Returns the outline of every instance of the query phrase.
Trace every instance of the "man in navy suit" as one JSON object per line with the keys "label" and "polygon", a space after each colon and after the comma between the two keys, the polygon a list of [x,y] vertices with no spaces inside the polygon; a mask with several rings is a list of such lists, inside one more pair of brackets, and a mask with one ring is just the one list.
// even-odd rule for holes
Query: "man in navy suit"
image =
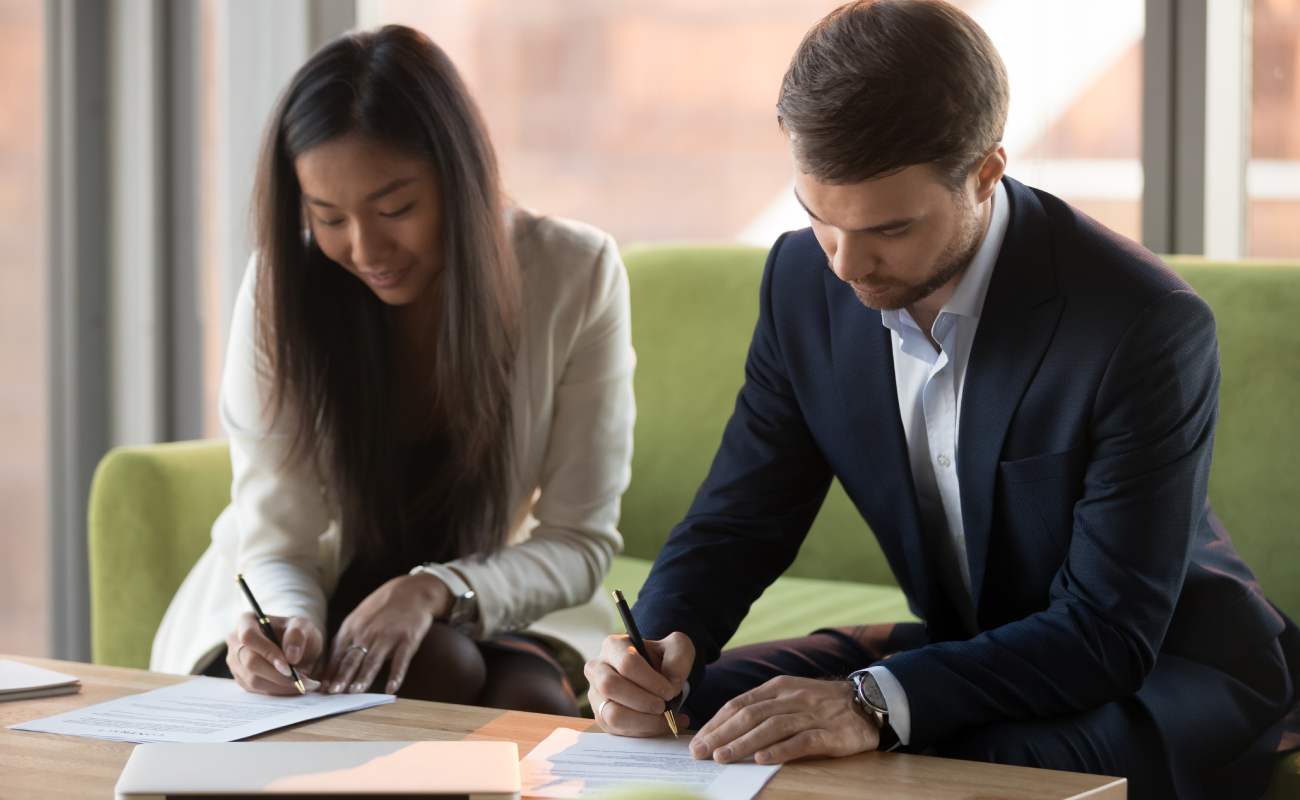
{"label": "man in navy suit", "polygon": [[[692,746],[695,756],[729,762],[754,755],[761,764],[880,748],[1129,777],[1133,797],[1257,797],[1266,786],[1292,697],[1296,628],[1266,600],[1206,500],[1220,381],[1215,326],[1209,307],[1155,256],[1050,196],[1003,176],[1007,158],[999,143],[1009,101],[1005,70],[988,37],[964,13],[938,0],[881,0],[851,4],[832,13],[807,34],[784,79],[777,110],[796,164],[796,193],[813,226],[780,237],[767,260],[743,388],[709,474],[687,516],[663,548],[634,610],[654,665],[614,636],[587,669],[597,721],[608,731],[639,736],[666,733],[665,702],[684,693],[682,715],[702,727]],[[915,614],[926,623],[821,630],[803,638],[722,651],[756,598],[792,563],[835,476],[872,528]]]}

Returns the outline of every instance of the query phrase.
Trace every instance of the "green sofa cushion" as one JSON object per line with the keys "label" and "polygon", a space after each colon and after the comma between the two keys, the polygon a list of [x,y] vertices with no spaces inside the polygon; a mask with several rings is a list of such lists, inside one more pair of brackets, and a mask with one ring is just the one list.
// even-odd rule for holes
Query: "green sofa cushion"
{"label": "green sofa cushion", "polygon": [[1293,752],[1279,758],[1269,788],[1260,800],[1294,800],[1300,797],[1300,752]]}
{"label": "green sofa cushion", "polygon": [[[805,636],[818,628],[917,620],[910,611],[902,591],[896,587],[786,576],[779,579],[757,600],[726,649],[766,641]],[[635,603],[640,588],[648,575],[653,562],[632,557],[617,556],[604,582],[606,590],[621,589],[630,603]]]}

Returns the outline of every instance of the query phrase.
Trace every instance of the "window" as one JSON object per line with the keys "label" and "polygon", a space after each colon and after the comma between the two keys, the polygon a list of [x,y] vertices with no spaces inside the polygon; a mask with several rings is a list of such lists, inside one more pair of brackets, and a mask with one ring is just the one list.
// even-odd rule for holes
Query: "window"
{"label": "window", "polygon": [[1008,175],[1060,197],[1122,235],[1140,241],[1143,176],[1141,163],[1143,4],[1140,0],[1097,0],[1088,4],[1064,0],[986,0],[967,4],[967,10],[989,33],[1007,65],[1011,87],[1011,105],[1004,143],[1008,153]]}
{"label": "window", "polygon": [[1254,0],[1251,87],[1251,159],[1247,166],[1247,238],[1250,256],[1295,258],[1300,256],[1300,175],[1300,0]]}
{"label": "window", "polygon": [[47,647],[46,536],[46,314],[43,146],[43,37],[41,0],[6,0],[0,19],[0,153],[0,276],[0,390],[0,652],[44,656]]}
{"label": "window", "polygon": [[485,114],[502,164],[507,189],[519,203],[598,225],[623,245],[642,240],[689,239],[731,240],[748,227],[776,197],[784,200],[790,180],[789,155],[773,113],[780,81],[790,57],[806,30],[839,2],[717,0],[706,3],[618,0],[540,4],[525,0],[447,4],[381,0],[374,20],[359,19],[361,26],[398,22],[427,32],[456,62]]}
{"label": "window", "polygon": [[[598,225],[624,245],[640,240],[737,239],[766,247],[782,231],[807,226],[807,217],[792,199],[788,147],[775,122],[774,107],[781,77],[804,32],[840,2],[714,0],[706,3],[623,0],[539,4],[524,0],[443,4],[404,0],[375,0],[361,4],[360,26],[401,22],[429,33],[457,64],[483,109],[502,162],[507,188],[520,203]],[[1013,100],[1006,138],[1012,176],[1057,194],[1126,236],[1139,239],[1142,175],[1140,162],[1142,1],[1106,0],[1085,4],[1067,0],[958,0],[989,33],[1008,64]]]}

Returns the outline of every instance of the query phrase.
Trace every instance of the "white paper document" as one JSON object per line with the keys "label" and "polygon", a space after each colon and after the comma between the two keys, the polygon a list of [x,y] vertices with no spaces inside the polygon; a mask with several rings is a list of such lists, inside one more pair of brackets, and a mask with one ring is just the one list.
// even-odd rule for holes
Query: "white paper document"
{"label": "white paper document", "polygon": [[0,701],[20,700],[77,693],[80,689],[79,678],[23,663],[0,658]]}
{"label": "white paper document", "polygon": [[232,681],[201,677],[194,680],[33,721],[8,726],[13,729],[133,742],[231,742],[281,727],[325,716],[394,702],[396,696],[381,694],[349,694],[327,695],[315,693],[286,697],[247,693]]}
{"label": "white paper document", "polygon": [[779,769],[779,765],[763,766],[751,761],[725,765],[712,761],[696,760],[689,751],[690,738],[635,739],[600,733],[584,733],[560,727],[520,762],[522,795],[546,798],[589,798],[631,786],[658,786],[693,791],[713,800],[750,800]]}

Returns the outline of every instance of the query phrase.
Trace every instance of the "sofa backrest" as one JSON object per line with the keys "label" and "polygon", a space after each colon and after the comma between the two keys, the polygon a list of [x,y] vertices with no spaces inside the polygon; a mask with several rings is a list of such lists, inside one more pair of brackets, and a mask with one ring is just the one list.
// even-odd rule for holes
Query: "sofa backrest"
{"label": "sofa backrest", "polygon": [[[758,292],[766,251],[746,246],[688,246],[630,247],[624,255],[631,284],[634,345],[637,351],[636,393],[638,405],[632,483],[624,497],[621,524],[628,555],[653,559],[674,525],[682,519],[708,470],[743,379],[743,367],[757,312]],[[1209,497],[1244,558],[1255,570],[1267,595],[1292,615],[1300,614],[1300,379],[1300,265],[1226,264],[1183,258],[1170,261],[1214,309],[1219,330],[1223,384]],[[789,575],[888,584],[895,583],[868,527],[836,483]]]}
{"label": "sofa backrest", "polygon": [[[638,409],[632,483],[624,497],[621,525],[627,554],[652,560],[674,525],[682,519],[709,466],[743,380],[743,364],[757,314],[757,295],[766,251],[749,247],[692,245],[629,248],[625,255],[631,286]],[[1222,357],[1223,384],[1209,497],[1269,597],[1294,617],[1300,617],[1300,336],[1300,265],[1218,264],[1176,258],[1171,263],[1215,309]],[[106,455],[95,475],[88,507],[94,662],[147,668],[152,639],[173,594],[209,543],[211,525],[228,502],[231,476],[228,448],[222,440],[120,448]],[[838,485],[834,485],[789,575],[885,584],[894,582],[872,534]]]}
{"label": "sofa backrest", "polygon": [[1300,619],[1300,324],[1300,264],[1250,262],[1216,263],[1196,258],[1180,257],[1169,259],[1172,265],[1212,307],[1216,320],[1221,358],[1220,420],[1217,427],[1209,493],[1211,503],[1244,559],[1254,570],[1266,595],[1294,618]]}
{"label": "sofa backrest", "polygon": [[[620,525],[627,555],[653,560],[674,526],[681,521],[710,466],[743,380],[745,359],[758,314],[758,294],[767,250],[744,245],[631,246],[623,254],[630,282],[634,346],[637,354],[635,385],[637,409],[631,484],[623,498]],[[871,531],[836,481],[796,560],[787,575],[897,585]]]}

